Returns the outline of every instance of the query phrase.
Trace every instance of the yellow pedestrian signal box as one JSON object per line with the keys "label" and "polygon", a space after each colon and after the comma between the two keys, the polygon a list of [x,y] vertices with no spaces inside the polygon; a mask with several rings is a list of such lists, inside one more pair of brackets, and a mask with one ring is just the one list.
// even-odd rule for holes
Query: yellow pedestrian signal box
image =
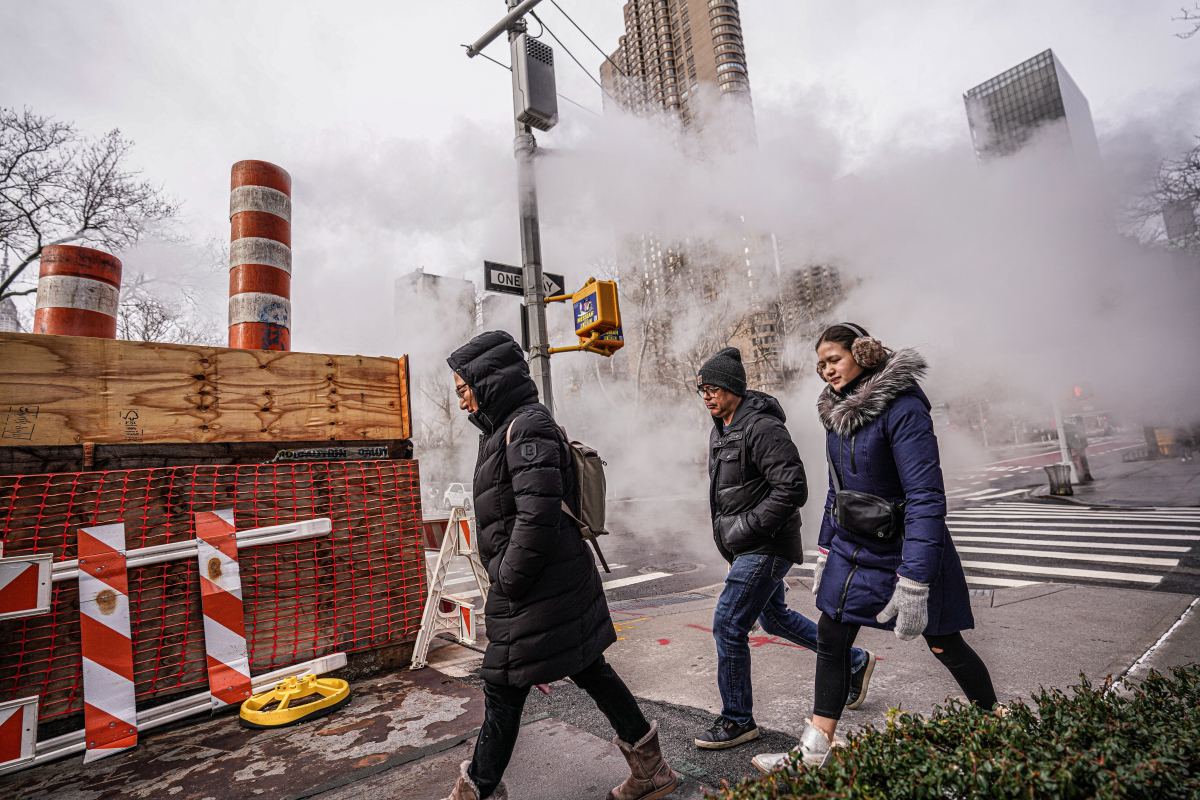
{"label": "yellow pedestrian signal box", "polygon": [[550,354],[583,350],[597,353],[608,357],[624,346],[616,281],[589,279],[581,289],[571,294],[558,295],[545,298],[545,303],[571,301],[575,322],[575,330],[579,343],[573,346],[549,348]]}
{"label": "yellow pedestrian signal box", "polygon": [[575,320],[575,334],[582,339],[588,339],[593,334],[603,334],[617,330],[620,326],[620,318],[616,283],[612,281],[598,281],[590,278],[583,288],[572,294],[572,303]]}

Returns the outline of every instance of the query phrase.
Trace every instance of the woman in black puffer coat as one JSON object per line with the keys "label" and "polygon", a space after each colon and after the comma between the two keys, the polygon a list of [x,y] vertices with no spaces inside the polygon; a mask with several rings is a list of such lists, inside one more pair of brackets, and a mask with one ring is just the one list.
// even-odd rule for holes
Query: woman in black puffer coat
{"label": "woman in black puffer coat", "polygon": [[563,504],[579,515],[577,481],[568,442],[545,406],[541,405],[521,349],[505,331],[488,331],[476,337],[448,357],[462,409],[470,412],[470,419],[482,432],[473,483],[479,552],[491,582],[484,609],[488,640],[481,673],[485,683],[485,717],[472,760],[464,763],[450,800],[507,796],[501,779],[516,742],[524,702],[532,686],[570,677],[594,699],[617,733],[616,743],[630,764],[632,776],[609,794],[610,800],[648,800],[668,795],[679,782],[660,754],[656,725],[647,721],[629,690],[603,658],[603,651],[617,639],[596,566],[575,522],[563,510]]}

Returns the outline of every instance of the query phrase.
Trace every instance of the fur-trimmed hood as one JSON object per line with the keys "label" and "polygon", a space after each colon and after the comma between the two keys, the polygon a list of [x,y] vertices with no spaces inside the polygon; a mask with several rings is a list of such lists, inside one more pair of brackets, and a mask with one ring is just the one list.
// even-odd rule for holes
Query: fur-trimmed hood
{"label": "fur-trimmed hood", "polygon": [[826,428],[841,436],[847,436],[857,431],[884,412],[890,403],[901,394],[914,389],[927,372],[928,366],[923,357],[914,349],[902,349],[891,354],[885,363],[872,373],[864,377],[857,389],[845,398],[828,385],[818,397],[817,408],[821,421]]}

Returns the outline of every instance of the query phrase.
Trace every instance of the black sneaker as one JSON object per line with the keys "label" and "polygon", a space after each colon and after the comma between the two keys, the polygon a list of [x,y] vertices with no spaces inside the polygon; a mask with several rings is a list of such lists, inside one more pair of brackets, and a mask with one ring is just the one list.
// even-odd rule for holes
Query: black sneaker
{"label": "black sneaker", "polygon": [[869,651],[864,651],[867,656],[866,662],[862,669],[856,673],[852,673],[845,708],[849,710],[856,710],[865,702],[871,677],[877,661],[877,656]]}
{"label": "black sneaker", "polygon": [[715,750],[732,748],[753,740],[759,737],[759,732],[753,720],[744,726],[738,724],[723,717],[718,717],[712,727],[694,740],[696,746],[703,749]]}

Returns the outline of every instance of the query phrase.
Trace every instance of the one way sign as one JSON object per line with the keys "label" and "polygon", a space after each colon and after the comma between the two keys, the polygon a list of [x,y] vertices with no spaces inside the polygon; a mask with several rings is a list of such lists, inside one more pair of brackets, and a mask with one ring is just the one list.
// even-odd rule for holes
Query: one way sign
{"label": "one way sign", "polygon": [[[485,283],[485,290],[516,295],[524,295],[522,268],[488,261],[484,261]],[[563,294],[565,284],[564,276],[551,273],[543,272],[543,292],[548,296]]]}

